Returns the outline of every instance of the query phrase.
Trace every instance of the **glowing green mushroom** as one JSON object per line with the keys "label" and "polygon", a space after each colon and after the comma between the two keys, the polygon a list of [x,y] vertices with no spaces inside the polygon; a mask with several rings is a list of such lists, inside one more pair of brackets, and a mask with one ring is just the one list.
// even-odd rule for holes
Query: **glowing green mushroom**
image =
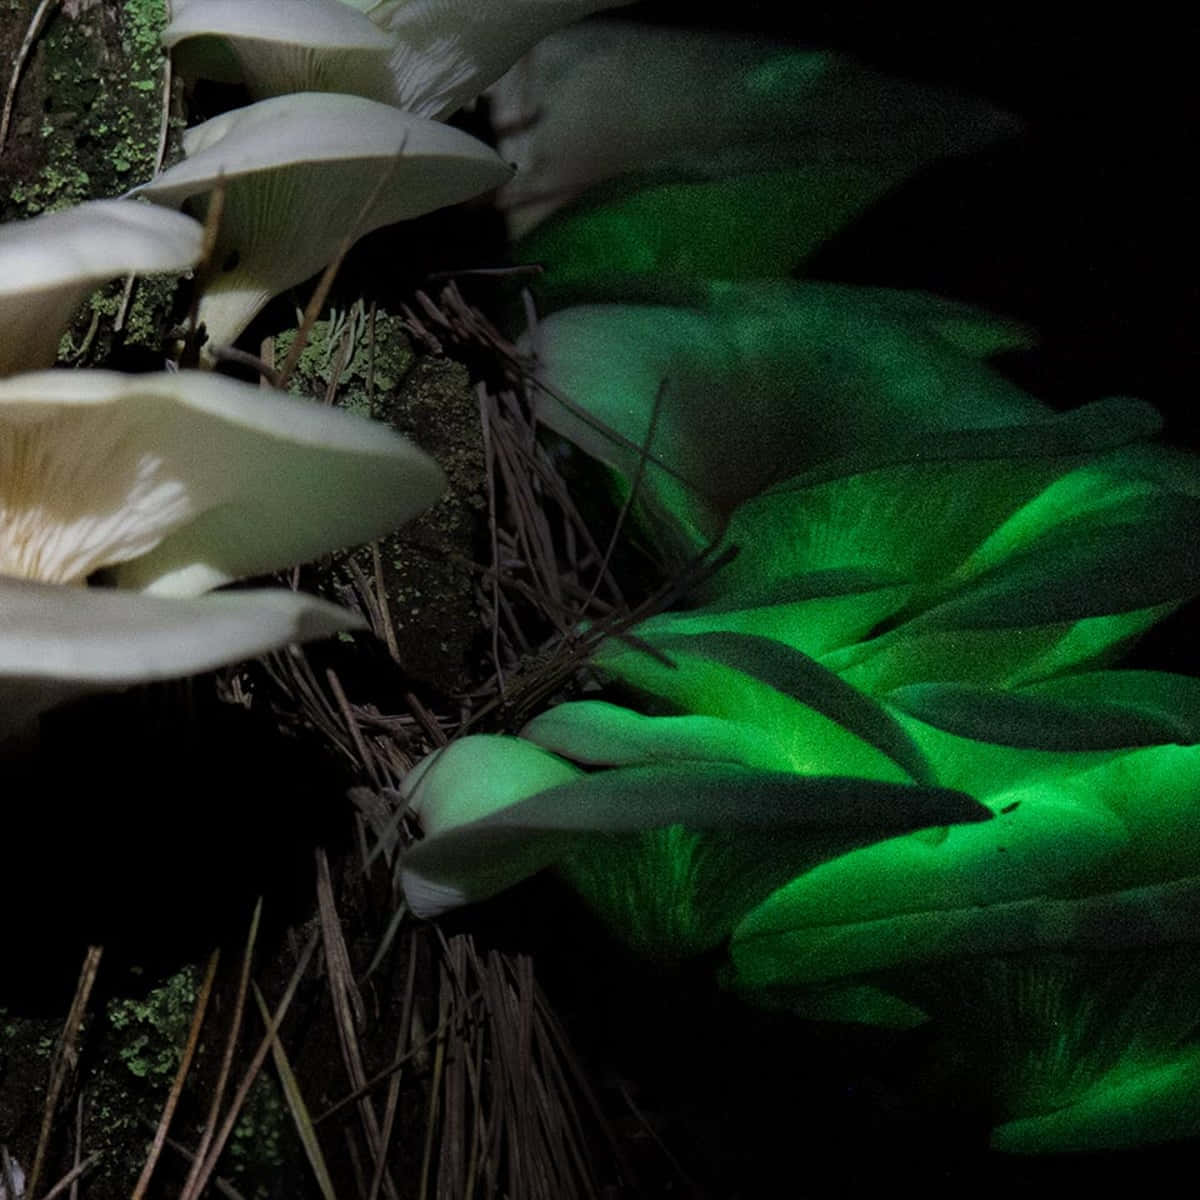
{"label": "glowing green mushroom", "polygon": [[[1000,698],[1005,720],[985,739],[977,715],[988,710],[989,697],[979,693],[968,707],[958,695],[941,705],[940,724],[953,725],[955,712],[973,712],[973,737],[899,717],[932,762],[938,781],[967,790],[988,804],[996,819],[985,825],[949,828],[936,838],[922,835],[887,840],[829,861],[798,877],[747,915],[733,936],[732,954],[740,984],[752,988],[816,983],[970,956],[1048,949],[1136,947],[1188,939],[1200,870],[1200,745],[1144,745],[1146,729],[1103,710],[1092,715],[1083,750],[1062,750],[1063,729],[1052,722],[1056,704],[1017,692]],[[1153,674],[1125,682],[1127,694],[1144,688],[1153,696],[1159,686]],[[1200,684],[1172,682],[1190,693],[1193,727]],[[1013,712],[1026,703],[1031,711],[1014,723]]]}
{"label": "glowing green mushroom", "polygon": [[[1054,424],[1051,413],[978,360],[978,333],[1003,324],[971,307],[915,293],[762,280],[738,284],[697,281],[682,302],[668,290],[644,303],[582,305],[555,313],[540,324],[530,346],[538,356],[537,412],[539,419],[618,472],[627,485],[637,476],[640,498],[675,541],[694,551],[716,535],[735,505],[776,483],[830,463],[844,474],[889,462],[1018,453],[1006,439],[1023,436],[1022,448],[1037,451],[1033,430],[1021,435],[1021,426]],[[952,439],[940,447],[931,434]],[[1042,446],[1053,449],[1047,428]],[[1150,419],[1142,408],[1141,433]]]}
{"label": "glowing green mushroom", "polygon": [[548,262],[553,275],[580,284],[631,272],[677,272],[730,278],[765,274],[786,275],[823,240],[919,167],[941,156],[976,148],[1013,128],[1015,123],[984,103],[882,75],[837,54],[733,33],[646,27],[618,21],[597,21],[554,34],[539,45],[489,93],[503,155],[520,166],[518,175],[499,197],[514,236],[521,237],[563,206],[584,199],[520,248],[524,257]]}
{"label": "glowing green mushroom", "polygon": [[[869,447],[857,462],[832,461],[743,503],[733,512],[720,546],[738,555],[694,590],[693,608],[654,617],[639,627],[639,636],[695,635],[718,631],[768,636],[814,656],[849,682],[876,695],[907,682],[947,680],[1013,685],[1112,660],[1118,651],[1200,588],[1200,563],[1195,546],[1177,534],[1200,519],[1196,465],[1153,446],[1134,445],[1103,453],[1083,453],[1149,428],[1144,407],[1108,402],[1034,423],[962,439],[956,434],[930,436],[928,460],[839,474],[871,457]],[[601,652],[619,673],[638,656],[616,643]],[[957,450],[973,444],[980,457],[955,458]],[[898,438],[878,458],[904,451]]]}
{"label": "glowing green mushroom", "polygon": [[[405,792],[427,835],[400,858],[400,878],[413,911],[427,916],[488,897],[549,866],[565,877],[615,934],[648,955],[674,960],[714,947],[727,935],[738,918],[788,876],[848,847],[868,843],[890,830],[985,818],[982,808],[961,793],[914,782],[894,761],[814,713],[813,725],[826,732],[825,769],[806,774],[775,767],[748,766],[744,761],[681,754],[625,754],[626,765],[592,775],[524,739],[478,736],[464,738],[424,760],[405,782]],[[687,737],[704,737],[716,723],[672,732],[679,750]],[[744,729],[742,739],[749,747],[754,735]]]}
{"label": "glowing green mushroom", "polygon": [[954,1021],[944,1044],[990,1083],[999,1117],[990,1140],[995,1150],[1021,1154],[1083,1152],[1141,1147],[1196,1136],[1200,1131],[1200,1040],[1194,1001],[1200,982],[1195,946],[1185,944],[1121,954],[1046,954],[1014,959],[979,960],[966,964],[973,982],[962,987],[960,995],[987,1005],[989,1028],[964,1034],[962,1020]]}

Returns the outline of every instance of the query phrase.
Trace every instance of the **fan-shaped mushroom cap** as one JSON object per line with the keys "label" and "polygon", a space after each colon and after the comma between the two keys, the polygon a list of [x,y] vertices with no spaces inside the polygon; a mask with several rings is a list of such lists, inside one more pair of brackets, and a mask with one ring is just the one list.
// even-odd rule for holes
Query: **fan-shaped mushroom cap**
{"label": "fan-shaped mushroom cap", "polygon": [[254,590],[189,599],[155,597],[101,588],[72,588],[0,576],[0,741],[20,729],[24,722],[53,705],[91,691],[119,690],[132,685],[199,673],[296,642],[310,640],[362,626],[362,621],[351,612],[315,598],[283,590]]}
{"label": "fan-shaped mushroom cap", "polygon": [[203,229],[188,216],[125,200],[98,200],[0,227],[0,375],[53,365],[61,336],[77,307],[92,288],[124,273],[183,271],[195,265],[201,252]]}
{"label": "fan-shaped mushroom cap", "polygon": [[[548,36],[488,94],[504,157],[520,166],[520,173],[498,198],[517,237],[594,184],[638,172],[641,186],[672,181],[706,182],[748,172],[791,174],[790,188],[808,197],[807,205],[790,196],[784,203],[804,219],[799,229],[781,231],[801,256],[872,201],[922,165],[944,155],[974,149],[1015,128],[1013,120],[984,102],[881,74],[837,53],[724,32],[651,28],[617,20],[594,22]],[[714,209],[713,220],[724,224],[727,213]]]}
{"label": "fan-shaped mushroom cap", "polygon": [[372,20],[399,38],[390,62],[398,104],[403,108],[433,118],[445,118],[490,86],[535,44],[555,30],[599,10],[627,4],[632,0],[503,0],[482,4],[475,0],[394,0],[377,5],[369,14]]}
{"label": "fan-shaped mushroom cap", "polygon": [[162,38],[185,72],[228,82],[244,82],[256,99],[302,91],[350,93],[383,101],[422,116],[442,119],[475,98],[545,35],[592,12],[631,0],[512,0],[484,3],[456,0],[406,0],[374,4],[336,0],[186,0],[176,11]]}
{"label": "fan-shaped mushroom cap", "polygon": [[343,240],[465,200],[502,183],[512,173],[492,149],[460,130],[361,97],[320,93],[301,93],[267,100],[224,114],[189,131],[183,140],[187,158],[135,191],[160,204],[177,206],[213,191],[222,181],[226,189],[223,217],[214,253],[219,269],[200,303],[199,316],[214,343],[231,343],[269,299],[320,270],[335,256]]}
{"label": "fan-shaped mushroom cap", "polygon": [[905,443],[917,458],[929,449],[920,436],[938,430],[1017,426],[1046,419],[1048,410],[978,360],[972,342],[1001,336],[1000,321],[967,305],[918,293],[774,280],[743,282],[695,281],[683,305],[659,302],[590,304],[564,309],[543,320],[531,342],[539,360],[538,418],[631,480],[640,475],[639,496],[702,545],[718,531],[732,506],[778,481],[842,456],[896,451]]}
{"label": "fan-shaped mushroom cap", "polygon": [[81,583],[100,568],[108,568],[115,585],[170,595],[193,595],[231,580],[288,566],[389,532],[435,501],[443,488],[442,472],[428,456],[384,425],[334,409],[204,372],[127,375],[102,371],[44,371],[0,380],[0,573],[54,583]]}
{"label": "fan-shaped mushroom cap", "polygon": [[174,16],[162,34],[163,44],[173,52],[182,72],[226,82],[244,82],[255,99],[302,91],[351,93],[390,102],[394,91],[388,61],[395,40],[342,0],[192,0],[181,7],[176,3]]}

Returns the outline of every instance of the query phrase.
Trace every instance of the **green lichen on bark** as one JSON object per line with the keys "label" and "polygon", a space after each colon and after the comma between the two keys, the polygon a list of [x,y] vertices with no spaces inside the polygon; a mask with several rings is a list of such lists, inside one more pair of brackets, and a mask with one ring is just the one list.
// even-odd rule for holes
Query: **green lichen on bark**
{"label": "green lichen on bark", "polygon": [[23,77],[10,138],[14,166],[6,172],[3,217],[10,220],[72,205],[87,199],[120,195],[152,174],[158,147],[165,60],[157,39],[166,19],[163,0],[129,0],[117,5],[82,2],[62,5],[41,33]]}
{"label": "green lichen on bark", "polygon": [[[372,322],[362,301],[316,322],[289,382],[290,391],[319,401],[331,394],[339,405],[390,424],[434,457],[447,475],[447,491],[435,506],[380,542],[380,566],[401,664],[409,675],[448,695],[464,687],[480,634],[475,575],[470,564],[483,560],[487,510],[484,451],[477,401],[465,367],[443,356],[415,351],[402,319],[378,309]],[[275,337],[275,362],[284,361],[295,334],[291,330]],[[368,549],[355,552],[355,562],[369,578],[374,574],[374,558]],[[333,597],[338,594],[329,579],[321,581]]]}

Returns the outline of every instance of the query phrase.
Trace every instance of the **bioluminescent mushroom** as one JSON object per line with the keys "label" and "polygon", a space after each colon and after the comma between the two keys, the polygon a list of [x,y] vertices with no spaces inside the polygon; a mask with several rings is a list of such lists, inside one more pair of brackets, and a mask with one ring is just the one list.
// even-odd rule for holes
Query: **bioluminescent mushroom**
{"label": "bioluminescent mushroom", "polygon": [[[950,680],[1009,686],[1108,661],[1165,614],[1200,591],[1200,559],[1178,531],[1200,520],[1200,486],[1194,463],[1153,446],[1132,445],[1089,457],[1070,455],[1116,433],[1123,422],[1134,433],[1140,410],[1111,401],[1025,428],[1048,435],[1010,457],[993,444],[991,459],[940,458],[937,437],[929,439],[930,459],[780,487],[747,501],[733,513],[720,546],[739,553],[693,593],[693,608],[652,617],[637,628],[643,638],[724,633],[764,635],[817,657],[851,683],[876,695],[907,683]],[[630,670],[669,687],[672,678],[615,643],[600,651],[616,671]]]}
{"label": "bioluminescent mushroom", "polygon": [[[946,1013],[938,1051],[955,1058],[990,1094],[996,1122],[990,1139],[993,1149],[1016,1154],[1073,1153],[1144,1147],[1196,1136],[1200,1131],[1200,1034],[1194,1001],[1200,978],[1195,947],[1187,943],[1137,951],[1089,953],[1054,952],[970,959],[944,972],[932,972],[923,993],[940,986],[961,1006]],[[970,1018],[986,1011],[985,1022]]]}
{"label": "bioluminescent mushroom", "polygon": [[[852,473],[888,462],[927,461],[940,456],[983,457],[1015,438],[1034,454],[1054,444],[1050,411],[989,368],[978,356],[1012,333],[1010,325],[964,305],[925,295],[823,284],[763,280],[741,283],[696,282],[687,303],[633,303],[588,304],[562,310],[542,321],[530,343],[538,357],[537,417],[637,485],[639,497],[664,527],[664,537],[695,551],[717,534],[734,506],[772,485],[818,467]],[[1133,421],[1141,434],[1154,418],[1143,407],[1130,404],[1114,430],[1096,417],[1089,436],[1101,444]]]}
{"label": "bioluminescent mushroom", "polygon": [[[724,715],[650,717],[595,700],[562,705],[531,721],[520,740],[471,736],[420,764],[407,789],[428,836],[401,859],[400,876],[415,908],[431,913],[491,894],[547,866],[567,881],[613,933],[643,953],[668,962],[714,948],[730,937],[727,981],[748,1000],[819,1018],[906,1027],[933,1016],[957,1059],[970,1064],[972,1089],[990,1091],[997,1148],[1024,1153],[1107,1148],[1194,1135],[1200,1121],[1193,1095],[1197,1071],[1194,947],[1200,886],[1200,681],[1156,672],[1109,671],[1069,676],[1009,692],[947,684],[905,688],[879,701],[850,700],[811,666],[794,670],[764,652],[758,661],[774,673],[774,685],[716,661],[677,664],[684,675],[707,669]],[[976,799],[947,824],[857,838],[820,818],[845,801],[883,818],[904,785],[880,783],[870,755],[929,777],[906,794]],[[772,879],[790,868],[794,878],[763,896]]]}
{"label": "bioluminescent mushroom", "polygon": [[98,200],[0,227],[0,376],[53,365],[61,337],[76,309],[92,289],[121,274],[184,271],[195,265],[201,254],[203,231],[199,224],[185,215],[126,200]]}
{"label": "bioluminescent mushroom", "polygon": [[[1166,957],[1195,943],[1200,892],[1200,681],[1152,672],[1116,671],[1073,676],[1009,693],[942,685],[898,691],[884,701],[925,753],[940,783],[975,794],[994,814],[994,821],[879,841],[806,870],[747,914],[731,936],[729,982],[754,999],[840,1019],[892,1022],[886,1004],[864,1011],[862,988],[881,989],[946,1024],[966,1061],[990,1046],[992,1058],[973,1067],[985,1087],[998,1067],[996,1118],[1015,1121],[996,1134],[1001,1146],[1024,1152],[1126,1145],[1196,1130],[1196,1111],[1172,1132],[1162,1113],[1168,1097],[1178,1098],[1179,1039],[1164,1033],[1164,1020],[1195,1024],[1192,1006],[1175,994],[1165,1010],[1133,1006],[1114,1030],[1125,1063],[1119,1071],[1094,1040],[1072,1041],[1097,1013],[1091,989],[1067,988],[1046,1005],[1036,985],[1037,967],[1051,955],[1092,962],[1101,975],[1124,955]],[[1021,985],[1005,995],[985,983],[998,970]],[[1132,1118],[1126,1136],[1116,1132],[1121,1111]]]}
{"label": "bioluminescent mushroom", "polygon": [[[403,860],[420,896],[426,878],[447,886],[421,903],[433,911],[489,894],[552,863],[590,900],[597,889],[609,898],[600,906],[614,931],[651,924],[646,914],[614,904],[636,867],[653,874],[653,855],[715,855],[725,871],[762,853],[753,830],[772,826],[781,840],[796,836],[794,809],[829,790],[856,794],[863,811],[891,812],[890,788],[973,796],[994,819],[889,837],[836,853],[818,828],[789,850],[793,863],[808,858],[792,880],[743,914],[732,941],[737,983],[749,992],[862,982],[860,978],[900,967],[1021,949],[1127,947],[1200,937],[1189,925],[1200,886],[1200,717],[1200,681],[1161,673],[1110,671],[1079,675],[1009,692],[945,685],[905,689],[874,702],[815,666],[761,654],[775,681],[672,646],[678,671],[695,687],[709,687],[705,715],[649,717],[595,701],[565,704],[530,722],[521,740],[469,738],[421,764],[408,787],[429,836]],[[614,842],[590,844],[583,833],[682,828],[692,833],[679,844],[644,839],[624,862]],[[812,798],[759,802],[789,774]],[[727,911],[721,888],[697,888],[690,903]],[[731,791],[726,800],[700,799],[708,780]],[[671,956],[697,947],[658,941],[657,951]],[[584,774],[576,763],[611,768]]]}
{"label": "bioluminescent mushroom", "polygon": [[135,191],[160,204],[178,207],[190,201],[203,211],[207,197],[219,184],[225,188],[223,215],[214,252],[215,269],[199,305],[199,316],[214,344],[231,343],[269,299],[319,271],[334,258],[343,244],[387,224],[416,217],[487,191],[509,177],[510,170],[489,147],[458,130],[362,97],[320,93],[302,93],[270,99],[218,116],[184,134],[185,159]]}
{"label": "bioluminescent mushroom", "polygon": [[[529,254],[569,248],[551,261],[574,279],[638,270],[785,275],[821,241],[922,165],[945,155],[977,148],[1014,127],[1013,121],[984,103],[882,75],[834,53],[723,32],[649,28],[618,21],[598,21],[560,32],[544,40],[488,94],[505,158],[518,163],[519,173],[499,198],[518,237],[601,181],[621,186],[605,216],[587,211],[560,231],[559,240],[529,247]],[[759,182],[742,192],[716,183],[755,176]],[[663,190],[625,205],[629,196],[646,188]],[[760,234],[763,228],[779,234],[776,242]]]}
{"label": "bioluminescent mushroom", "polygon": [[399,858],[399,875],[411,908],[425,917],[490,896],[548,866],[565,875],[614,932],[642,952],[673,961],[716,947],[745,912],[789,876],[846,848],[866,844],[893,831],[988,818],[985,810],[962,793],[903,780],[903,774],[886,765],[883,773],[898,783],[833,773],[813,776],[710,760],[636,765],[589,775],[526,740],[478,735],[465,738],[430,756],[405,780],[405,792],[427,835]]}
{"label": "bioluminescent mushroom", "polygon": [[592,12],[631,0],[510,0],[482,5],[453,0],[405,0],[401,3],[349,4],[339,0],[188,0],[177,8],[162,37],[185,73],[228,82],[244,82],[255,99],[306,91],[349,93],[385,102],[420,116],[441,120],[475,98],[545,34]]}
{"label": "bioluminescent mushroom", "polygon": [[103,568],[114,585],[168,595],[194,595],[238,578],[280,568],[384,534],[435,502],[443,487],[443,473],[427,455],[385,426],[354,415],[202,372],[126,375],[103,371],[44,371],[0,380],[0,574],[44,582],[80,584]]}

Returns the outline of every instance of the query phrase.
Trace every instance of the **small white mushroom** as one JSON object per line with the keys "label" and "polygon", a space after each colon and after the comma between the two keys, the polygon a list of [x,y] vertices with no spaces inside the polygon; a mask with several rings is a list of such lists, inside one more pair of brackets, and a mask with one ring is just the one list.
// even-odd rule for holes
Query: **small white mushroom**
{"label": "small white mushroom", "polygon": [[386,0],[368,12],[372,20],[395,35],[398,41],[390,62],[399,106],[422,115],[442,119],[475,98],[545,36],[598,10],[629,4],[632,0],[489,0]]}
{"label": "small white mushroom", "polygon": [[0,375],[53,365],[62,333],[84,297],[98,285],[125,273],[184,271],[195,264],[201,253],[203,227],[187,216],[127,200],[98,200],[0,227]]}
{"label": "small white mushroom", "polygon": [[388,61],[395,40],[342,0],[193,0],[181,7],[177,2],[173,18],[161,35],[163,44],[173,52],[176,64],[184,74],[228,82],[244,82],[255,99],[302,91],[353,93],[386,102],[393,100],[394,92]]}
{"label": "small white mushroom", "polygon": [[133,685],[195,674],[288,645],[363,626],[357,615],[313,597],[280,589],[259,589],[187,599],[157,597],[100,588],[71,588],[0,576],[0,743],[19,732],[35,715],[57,704],[89,692],[119,690]]}
{"label": "small white mushroom", "polygon": [[352,414],[204,372],[127,375],[103,371],[43,371],[0,380],[0,574],[49,583],[80,584],[105,567],[116,586],[187,597],[235,579],[288,566],[389,532],[435,501],[443,488],[443,473],[429,457],[387,427]]}
{"label": "small white mushroom", "polygon": [[387,224],[416,217],[498,187],[512,173],[491,148],[457,129],[361,97],[321,93],[302,93],[265,100],[212,119],[184,135],[186,159],[135,191],[164,206],[200,202],[222,182],[226,190],[222,221],[214,254],[217,270],[200,304],[199,315],[213,343],[232,343],[269,299],[327,266],[346,237],[356,238]]}
{"label": "small white mushroom", "polygon": [[383,101],[422,116],[442,119],[475,98],[546,34],[599,9],[631,2],[626,0],[416,0],[372,4],[359,0],[189,0],[177,6],[162,38],[184,72],[228,82],[244,82],[255,99],[308,90],[349,93]]}

